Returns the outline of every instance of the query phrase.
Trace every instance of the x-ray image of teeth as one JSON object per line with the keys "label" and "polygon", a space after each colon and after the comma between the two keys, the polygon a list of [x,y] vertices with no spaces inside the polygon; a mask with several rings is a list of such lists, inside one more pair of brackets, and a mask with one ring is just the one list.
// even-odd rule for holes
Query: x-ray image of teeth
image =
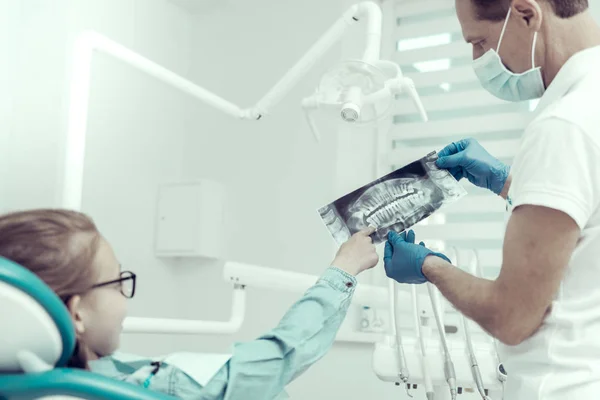
{"label": "x-ray image of teeth", "polygon": [[340,245],[349,239],[351,235],[369,226],[375,227],[376,231],[372,236],[375,245],[385,241],[389,231],[402,232],[431,215],[443,206],[456,201],[467,193],[448,171],[439,169],[435,164],[438,155],[434,151],[427,156],[374,181],[317,210],[327,228],[336,241]]}

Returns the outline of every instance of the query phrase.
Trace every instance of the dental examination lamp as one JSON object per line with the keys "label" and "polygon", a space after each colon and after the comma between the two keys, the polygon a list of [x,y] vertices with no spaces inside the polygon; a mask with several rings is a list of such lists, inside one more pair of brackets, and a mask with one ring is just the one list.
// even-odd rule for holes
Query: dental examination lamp
{"label": "dental examination lamp", "polygon": [[364,20],[366,24],[366,47],[362,59],[343,62],[328,70],[320,81],[314,93],[301,102],[313,134],[318,141],[319,134],[312,116],[314,111],[321,109],[328,110],[341,121],[352,124],[368,124],[384,118],[391,111],[396,95],[406,93],[412,98],[423,120],[428,119],[412,80],[403,76],[401,69],[393,62],[380,59],[382,30],[382,10],[375,2],[365,1],[350,7],[305,54],[254,106],[244,109],[205,89],[98,33],[89,31],[83,33],[76,39],[70,93],[70,102],[66,154],[67,160],[65,168],[66,180],[65,185],[66,207],[79,209],[80,201],[77,194],[81,192],[91,74],[93,57],[96,51],[105,53],[126,63],[198,99],[218,110],[237,119],[259,120],[266,116],[301,80],[327,51],[342,38],[348,27]]}
{"label": "dental examination lamp", "polygon": [[370,60],[365,56],[365,60],[351,60],[336,65],[323,76],[315,93],[310,97],[304,99],[302,105],[309,125],[317,141],[321,139],[313,118],[312,113],[320,108],[330,111],[332,116],[338,111],[343,122],[360,125],[366,125],[377,121],[388,115],[397,94],[406,93],[411,97],[424,122],[428,118],[413,82],[410,78],[404,77],[400,68],[396,63],[382,60]]}

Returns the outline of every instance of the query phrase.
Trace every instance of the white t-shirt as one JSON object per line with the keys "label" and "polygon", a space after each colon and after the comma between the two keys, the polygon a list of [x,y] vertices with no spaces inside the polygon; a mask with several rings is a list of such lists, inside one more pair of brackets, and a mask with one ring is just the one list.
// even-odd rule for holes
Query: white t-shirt
{"label": "white t-shirt", "polygon": [[536,334],[518,346],[501,346],[501,355],[508,374],[505,396],[506,400],[591,400],[600,398],[600,121],[600,46],[577,53],[563,67],[541,100],[535,117],[524,133],[520,147],[511,169],[513,179],[509,193],[513,208],[522,205],[537,205],[559,210],[570,216],[581,229],[581,235],[554,300],[551,313]]}

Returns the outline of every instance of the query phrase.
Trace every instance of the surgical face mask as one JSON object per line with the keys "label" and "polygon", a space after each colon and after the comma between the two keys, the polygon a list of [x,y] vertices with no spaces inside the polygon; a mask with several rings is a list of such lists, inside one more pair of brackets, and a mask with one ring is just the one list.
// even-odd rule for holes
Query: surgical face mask
{"label": "surgical face mask", "polygon": [[483,87],[493,95],[503,100],[515,102],[535,99],[541,97],[545,91],[545,87],[542,76],[540,67],[535,68],[535,49],[537,38],[537,32],[534,33],[532,48],[532,69],[519,74],[512,72],[506,68],[498,54],[510,15],[511,11],[510,8],[499,39],[497,50],[491,49],[479,58],[473,61],[473,67],[475,72]]}

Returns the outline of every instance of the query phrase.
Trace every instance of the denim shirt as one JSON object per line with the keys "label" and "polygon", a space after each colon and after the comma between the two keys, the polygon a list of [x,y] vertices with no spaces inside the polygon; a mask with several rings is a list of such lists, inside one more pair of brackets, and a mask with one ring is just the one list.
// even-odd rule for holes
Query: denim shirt
{"label": "denim shirt", "polygon": [[289,398],[284,390],[286,386],[305,371],[328,352],[347,313],[357,282],[354,277],[335,267],[330,267],[310,289],[287,312],[277,327],[255,340],[234,345],[231,357],[204,386],[189,376],[182,370],[165,362],[152,365],[153,360],[147,359],[126,362],[120,361],[115,357],[107,357],[90,362],[90,368],[93,372],[138,385],[182,399],[219,400],[277,400]]}

